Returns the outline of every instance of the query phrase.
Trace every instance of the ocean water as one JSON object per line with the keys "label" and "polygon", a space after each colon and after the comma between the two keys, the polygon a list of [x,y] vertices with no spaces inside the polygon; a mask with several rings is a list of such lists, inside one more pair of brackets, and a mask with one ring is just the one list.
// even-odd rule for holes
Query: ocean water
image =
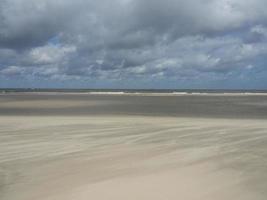
{"label": "ocean water", "polygon": [[174,94],[212,94],[235,93],[233,94],[242,93],[253,93],[251,94],[260,93],[267,93],[267,90],[240,90],[230,89],[232,90],[226,89],[60,89],[30,88],[0,88],[0,93],[6,93],[27,92],[42,92],[73,93],[96,93],[125,94],[132,94],[139,93],[143,94],[150,93]]}

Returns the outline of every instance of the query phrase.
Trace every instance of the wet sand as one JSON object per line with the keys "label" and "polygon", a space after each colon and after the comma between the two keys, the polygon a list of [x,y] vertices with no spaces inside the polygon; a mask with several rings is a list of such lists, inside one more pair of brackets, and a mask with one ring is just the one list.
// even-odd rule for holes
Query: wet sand
{"label": "wet sand", "polygon": [[177,95],[155,96],[129,95],[100,95],[82,94],[52,93],[16,93],[12,94],[0,94],[0,115],[9,116],[26,116],[71,116],[122,115],[150,116],[175,117],[223,118],[244,119],[267,119],[267,95],[246,95],[242,94],[220,95]]}
{"label": "wet sand", "polygon": [[83,200],[88,199],[105,200],[146,199],[165,200],[183,199],[194,200],[222,200],[226,199],[241,200],[264,200],[267,196],[267,122],[267,97],[259,95],[253,96],[236,95],[210,96],[193,95],[189,96],[136,96],[104,95],[38,94],[6,94],[0,96],[0,200]]}

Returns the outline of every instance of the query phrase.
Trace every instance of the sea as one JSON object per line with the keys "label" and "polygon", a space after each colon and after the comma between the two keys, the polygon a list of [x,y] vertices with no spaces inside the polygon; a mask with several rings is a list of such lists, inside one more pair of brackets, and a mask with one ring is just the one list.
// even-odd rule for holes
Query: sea
{"label": "sea", "polygon": [[0,88],[0,93],[16,93],[41,92],[45,92],[66,93],[87,93],[98,94],[96,93],[103,94],[154,94],[152,93],[159,94],[225,94],[223,93],[229,94],[233,93],[234,94],[239,94],[237,93],[246,94],[267,94],[267,89],[265,90],[259,90],[251,89],[247,90],[241,89],[243,90],[237,89],[72,89],[52,88],[54,89],[48,88]]}

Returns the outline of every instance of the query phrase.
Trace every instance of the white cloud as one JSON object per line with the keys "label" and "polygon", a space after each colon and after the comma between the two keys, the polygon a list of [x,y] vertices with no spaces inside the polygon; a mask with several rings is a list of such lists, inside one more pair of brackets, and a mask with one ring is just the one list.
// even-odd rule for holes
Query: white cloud
{"label": "white cloud", "polygon": [[251,31],[252,33],[256,33],[261,34],[267,37],[267,28],[261,25],[257,25],[253,27],[252,27]]}
{"label": "white cloud", "polygon": [[19,75],[19,74],[23,73],[24,69],[20,67],[16,66],[10,66],[8,67],[7,67],[1,70],[0,73],[3,75],[11,76],[15,75]]}
{"label": "white cloud", "polygon": [[73,46],[62,46],[52,45],[51,44],[41,47],[33,48],[29,53],[30,58],[33,63],[38,64],[51,64],[55,63],[60,62],[64,59],[64,57],[71,53],[74,53],[76,50],[77,49]]}

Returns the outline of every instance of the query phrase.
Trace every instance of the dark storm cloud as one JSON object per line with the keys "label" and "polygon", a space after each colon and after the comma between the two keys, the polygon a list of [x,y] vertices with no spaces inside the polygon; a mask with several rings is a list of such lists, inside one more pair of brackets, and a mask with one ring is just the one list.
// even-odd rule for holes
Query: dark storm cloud
{"label": "dark storm cloud", "polygon": [[9,48],[18,49],[31,47],[43,45],[50,39],[62,31],[65,27],[68,22],[74,17],[76,9],[80,9],[78,8],[75,3],[71,3],[71,1],[65,1],[61,0],[57,1],[51,1],[46,0],[42,1],[26,0],[3,0],[0,4],[0,24],[1,28],[0,33],[0,42],[1,46]]}
{"label": "dark storm cloud", "polygon": [[267,54],[267,30],[266,26],[267,16],[266,8],[267,4],[266,0],[189,0],[185,1],[179,0],[101,0],[97,1],[93,0],[2,0],[0,4],[0,77],[15,76],[54,79],[88,79],[92,78],[125,79],[137,77],[152,78],[172,77],[180,79],[199,77],[205,74],[211,79],[243,70],[252,70],[258,66],[263,67],[262,61]]}

